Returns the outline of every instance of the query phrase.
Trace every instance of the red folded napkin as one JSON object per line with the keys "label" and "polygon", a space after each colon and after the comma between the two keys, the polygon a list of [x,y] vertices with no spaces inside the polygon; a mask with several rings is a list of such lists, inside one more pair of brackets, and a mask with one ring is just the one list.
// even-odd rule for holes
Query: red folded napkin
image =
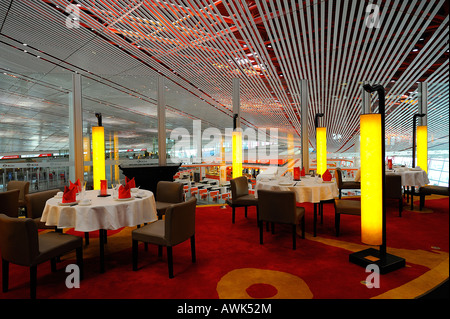
{"label": "red folded napkin", "polygon": [[65,186],[64,189],[64,191],[62,199],[62,203],[71,203],[76,202],[77,187],[69,187]]}
{"label": "red folded napkin", "polygon": [[123,186],[124,185],[120,185],[118,192],[118,198],[121,199],[129,198],[131,197],[131,193],[130,188],[127,183],[127,185]]}
{"label": "red folded napkin", "polygon": [[301,171],[301,176],[305,176],[305,168],[303,167]]}
{"label": "red folded napkin", "polygon": [[81,184],[79,179],[74,183],[73,184],[70,180],[69,182],[70,184],[70,188],[76,188],[77,193],[78,192],[81,192],[82,188],[81,190]]}
{"label": "red folded napkin", "polygon": [[127,185],[128,185],[130,189],[132,188],[136,188],[134,176],[132,179],[128,179],[128,177],[125,177],[125,181]]}
{"label": "red folded napkin", "polygon": [[323,181],[331,181],[332,177],[332,176],[328,169],[327,169],[325,173],[322,176]]}

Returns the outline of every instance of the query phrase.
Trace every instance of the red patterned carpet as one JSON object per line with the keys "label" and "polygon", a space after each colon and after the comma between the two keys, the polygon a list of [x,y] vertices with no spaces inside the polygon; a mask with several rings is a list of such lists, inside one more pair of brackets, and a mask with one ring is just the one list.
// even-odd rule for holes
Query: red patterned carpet
{"label": "red patterned carpet", "polygon": [[[349,254],[367,248],[360,240],[360,217],[345,215],[341,217],[341,235],[336,238],[334,230],[334,210],[331,204],[325,204],[323,224],[318,222],[317,237],[312,237],[313,223],[313,206],[306,203],[306,239],[297,238],[297,250],[293,251],[290,228],[276,224],[275,234],[264,231],[264,245],[260,245],[255,209],[249,208],[248,219],[244,217],[243,209],[237,209],[236,224],[231,224],[231,209],[218,206],[197,207],[196,220],[196,239],[197,263],[191,263],[189,241],[174,247],[174,278],[169,280],[165,252],[162,258],[157,256],[157,247],[149,245],[149,251],[145,252],[142,244],[139,248],[139,271],[132,271],[131,256],[131,227],[108,233],[108,242],[106,246],[106,273],[99,273],[98,238],[97,233],[91,233],[89,246],[84,249],[85,278],[79,288],[66,289],[65,281],[68,274],[64,270],[66,265],[74,262],[74,254],[63,257],[55,274],[50,272],[50,262],[38,266],[38,281],[37,298],[42,299],[236,299],[259,298],[304,299],[411,299],[419,297],[449,278],[449,200],[435,196],[426,200],[426,208],[422,212],[409,210],[409,206],[405,206],[402,217],[398,217],[397,203],[388,203],[387,218],[387,238],[388,252],[406,259],[406,267],[380,277],[380,288],[369,289],[364,283],[368,275],[363,268],[349,262]],[[9,292],[0,294],[0,299],[28,299],[28,268],[10,264]]]}

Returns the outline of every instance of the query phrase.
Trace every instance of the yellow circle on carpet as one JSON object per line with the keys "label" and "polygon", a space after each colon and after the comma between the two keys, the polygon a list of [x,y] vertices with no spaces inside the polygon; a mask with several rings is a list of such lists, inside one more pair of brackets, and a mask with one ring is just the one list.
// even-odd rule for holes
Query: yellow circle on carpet
{"label": "yellow circle on carpet", "polygon": [[221,278],[217,285],[217,291],[220,299],[254,299],[247,293],[246,289],[252,285],[261,283],[274,286],[279,292],[269,299],[312,299],[313,295],[308,286],[302,279],[297,276],[284,272],[272,270],[252,268],[242,268],[230,271]]}

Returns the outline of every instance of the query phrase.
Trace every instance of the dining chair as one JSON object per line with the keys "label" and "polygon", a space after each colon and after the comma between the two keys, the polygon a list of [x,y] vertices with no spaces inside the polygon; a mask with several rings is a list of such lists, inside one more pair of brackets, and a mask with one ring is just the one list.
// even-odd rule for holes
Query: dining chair
{"label": "dining chair", "polygon": [[11,217],[18,217],[19,213],[19,206],[18,201],[20,193],[20,190],[16,189],[12,190],[9,190],[4,192],[0,192],[0,214],[4,214]]}
{"label": "dining chair", "polygon": [[247,206],[256,206],[257,212],[257,218],[258,216],[258,200],[254,194],[249,194],[248,180],[246,176],[241,176],[230,180],[231,190],[231,199],[227,199],[226,202],[232,209],[232,223],[235,224],[235,211],[236,207],[245,207],[245,217],[247,217]]}
{"label": "dining chair", "polygon": [[449,196],[449,193],[450,187],[448,186],[428,185],[419,188],[420,204],[419,208],[422,210],[425,204],[425,196],[429,195],[433,195]]}
{"label": "dining chair", "polygon": [[334,202],[335,214],[335,228],[336,236],[339,236],[340,232],[340,220],[341,214],[353,215],[357,216],[361,216],[361,202],[358,200],[335,200]]}
{"label": "dining chair", "polygon": [[26,211],[27,217],[33,219],[37,225],[38,229],[55,229],[55,226],[46,226],[45,223],[40,221],[43,212],[46,204],[47,200],[55,196],[61,190],[57,189],[53,189],[49,190],[43,191],[27,194],[25,197],[27,204],[27,209]]}
{"label": "dining chair", "polygon": [[80,271],[80,280],[83,280],[83,263],[82,238],[77,236],[55,232],[48,232],[39,235],[36,223],[31,218],[13,218],[0,213],[0,248],[2,260],[2,286],[3,292],[7,292],[9,288],[9,263],[29,267],[30,269],[30,299],[36,299],[37,273],[37,265],[50,260],[52,273],[56,271],[56,258],[76,249],[76,261]]}
{"label": "dining chair", "polygon": [[26,199],[25,197],[29,192],[30,181],[9,181],[7,185],[7,190],[11,190],[18,189],[20,192],[18,200],[18,204],[19,208],[25,208],[26,210]]}
{"label": "dining chair", "polygon": [[402,215],[403,205],[402,180],[400,175],[394,175],[386,174],[385,178],[386,192],[386,198],[389,199],[398,200],[399,217],[403,216]]}
{"label": "dining chair", "polygon": [[336,168],[335,171],[335,178],[339,191],[339,199],[341,199],[342,193],[342,189],[361,189],[360,182],[352,181],[343,181],[342,175],[342,171],[340,168]]}
{"label": "dining chair", "polygon": [[197,198],[193,197],[187,201],[172,205],[167,209],[163,220],[159,220],[136,229],[132,231],[132,262],[134,271],[138,271],[138,243],[141,242],[154,244],[160,247],[165,246],[167,250],[168,267],[169,273],[169,278],[173,278],[173,258],[172,247],[190,239],[192,263],[196,263],[195,244],[195,215]]}
{"label": "dining chair", "polygon": [[159,181],[157,184],[156,194],[156,198],[155,198],[157,214],[159,219],[164,215],[168,207],[176,203],[184,202],[184,197],[183,184],[177,182],[163,181]]}
{"label": "dining chair", "polygon": [[294,191],[257,190],[258,199],[259,213],[258,223],[259,221],[260,239],[260,244],[263,244],[263,222],[272,223],[272,234],[274,231],[273,223],[275,223],[292,225],[292,231],[293,249],[296,250],[296,228],[301,222],[302,234],[303,239],[305,236],[305,211],[304,207],[297,207],[296,202],[296,196]]}
{"label": "dining chair", "polygon": [[[62,232],[57,227],[53,226],[46,226],[45,223],[40,221],[43,212],[46,204],[47,200],[55,196],[58,192],[62,191],[59,189],[51,189],[49,190],[32,193],[26,195],[27,209],[26,213],[28,218],[33,219],[37,225],[38,229],[54,229],[55,231]],[[84,236],[86,245],[89,245],[89,232],[85,232]]]}

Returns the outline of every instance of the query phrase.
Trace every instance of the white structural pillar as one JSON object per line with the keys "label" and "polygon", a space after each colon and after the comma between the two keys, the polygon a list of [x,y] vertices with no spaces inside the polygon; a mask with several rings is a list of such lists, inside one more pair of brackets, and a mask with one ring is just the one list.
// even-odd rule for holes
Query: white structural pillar
{"label": "white structural pillar", "polygon": [[164,77],[160,76],[158,79],[157,111],[158,127],[158,150],[159,166],[166,166],[167,162],[166,149],[166,119],[165,110],[166,106],[165,99],[165,84]]}
{"label": "white structural pillar", "polygon": [[308,116],[308,80],[300,80],[300,86],[301,94],[300,98],[301,114],[301,145],[302,161],[302,165],[306,173],[310,172],[309,171],[309,139]]}
{"label": "white structural pillar", "polygon": [[72,79],[72,92],[69,98],[69,155],[70,161],[69,178],[72,182],[76,182],[79,179],[82,184],[84,184],[84,165],[83,142],[83,128],[82,105],[82,96],[81,75],[78,73],[74,73]]}

